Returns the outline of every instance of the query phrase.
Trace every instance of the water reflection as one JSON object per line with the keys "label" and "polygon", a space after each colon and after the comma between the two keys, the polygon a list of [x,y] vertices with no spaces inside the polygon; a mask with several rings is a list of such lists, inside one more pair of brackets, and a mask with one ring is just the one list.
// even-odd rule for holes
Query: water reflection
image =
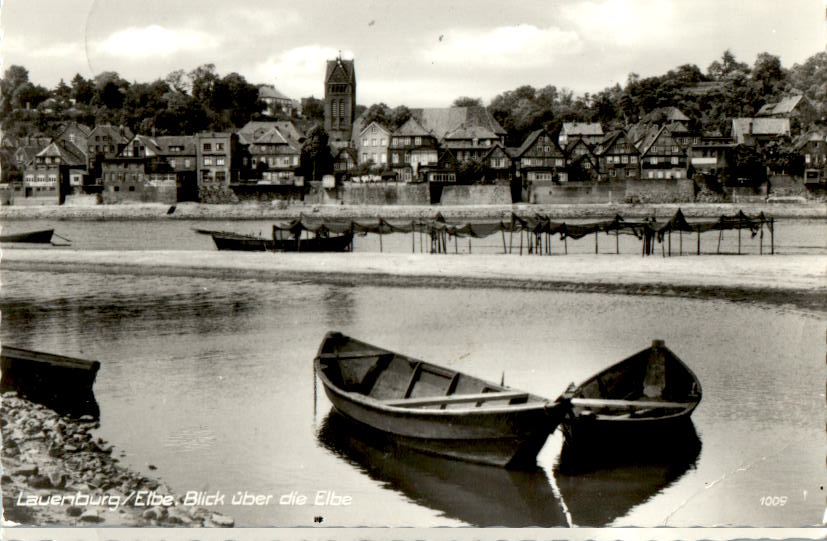
{"label": "water reflection", "polygon": [[555,480],[574,524],[578,526],[605,527],[616,519],[625,516],[633,508],[645,502],[678,480],[688,471],[695,468],[701,449],[701,443],[693,424],[689,423],[678,431],[671,433],[660,442],[637,445],[628,441],[618,441],[609,455],[604,448],[592,452],[564,444],[558,461],[553,470]]}
{"label": "water reflection", "polygon": [[321,445],[347,461],[371,478],[380,482],[387,488],[401,493],[416,503],[440,511],[447,517],[458,519],[476,527],[502,526],[507,527],[544,527],[567,526],[566,516],[545,472],[540,469],[521,472],[445,459],[398,447],[382,435],[350,421],[332,411],[322,422],[317,437]]}

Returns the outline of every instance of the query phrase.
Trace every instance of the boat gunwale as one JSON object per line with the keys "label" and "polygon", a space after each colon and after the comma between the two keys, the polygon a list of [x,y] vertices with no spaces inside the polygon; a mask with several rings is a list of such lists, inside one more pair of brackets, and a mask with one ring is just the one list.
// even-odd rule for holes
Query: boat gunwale
{"label": "boat gunwale", "polygon": [[[691,401],[688,406],[673,413],[649,417],[616,417],[607,415],[595,414],[594,419],[601,422],[624,423],[656,423],[674,421],[690,415],[701,402],[703,393],[700,381],[697,376],[686,363],[666,346],[662,345],[658,348],[663,350],[679,363],[683,370],[685,370],[697,387],[697,399]],[[584,381],[570,392],[564,393],[568,398],[585,398],[577,394],[587,385],[597,380],[600,376],[617,367],[652,349],[651,347],[639,351],[598,372]],[[581,414],[573,409],[575,418],[581,418]]]}
{"label": "boat gunwale", "polygon": [[[325,388],[333,392],[342,399],[385,413],[402,414],[406,416],[429,417],[437,418],[466,416],[470,414],[481,415],[495,415],[505,413],[520,413],[538,410],[546,411],[562,406],[562,402],[558,400],[551,400],[535,394],[526,392],[528,402],[524,403],[482,408],[478,407],[443,409],[428,409],[389,405],[378,399],[359,393],[342,389],[331,381],[327,376],[321,366],[322,356],[322,350],[327,342],[335,335],[344,336],[340,333],[328,332],[322,341],[314,361],[314,370],[321,380]],[[424,366],[438,366],[426,361],[422,361],[375,346],[371,346],[372,348],[396,355],[420,363]],[[337,357],[328,357],[324,360],[335,360]],[[516,389],[508,389],[509,392],[517,391],[524,392]],[[462,372],[450,369],[456,373],[467,375]]]}

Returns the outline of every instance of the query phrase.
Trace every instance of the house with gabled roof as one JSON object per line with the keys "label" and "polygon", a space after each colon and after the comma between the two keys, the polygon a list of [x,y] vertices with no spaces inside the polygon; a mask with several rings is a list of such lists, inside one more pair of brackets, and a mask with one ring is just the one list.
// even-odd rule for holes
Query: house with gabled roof
{"label": "house with gabled roof", "polygon": [[347,177],[356,169],[358,163],[358,157],[357,150],[350,146],[346,146],[339,149],[333,157],[334,172],[339,179]]}
{"label": "house with gabled roof", "polygon": [[105,158],[114,158],[125,146],[133,136],[132,132],[128,128],[123,126],[101,125],[96,125],[90,133],[87,139],[87,164],[91,180],[95,184],[101,185],[102,181],[100,177],[100,167],[101,161]]}
{"label": "house with gabled roof", "polygon": [[558,137],[559,146],[564,150],[569,142],[578,139],[582,140],[590,145],[595,144],[601,140],[604,135],[601,123],[571,122],[564,122]]}
{"label": "house with gabled roof", "polygon": [[477,127],[486,128],[498,138],[500,143],[504,144],[506,132],[485,107],[479,106],[468,106],[466,107],[429,108],[416,108],[410,109],[411,114],[424,128],[435,136],[438,141],[442,141],[448,133],[463,128]]}
{"label": "house with gabled roof", "polygon": [[479,161],[490,149],[493,145],[502,144],[502,138],[487,126],[473,125],[462,125],[447,132],[443,137],[441,141],[441,147],[450,149],[457,160],[461,162]]}
{"label": "house with gabled roof", "polygon": [[817,119],[818,112],[810,100],[805,95],[796,95],[792,96],[788,96],[777,102],[768,103],[762,106],[760,110],[756,113],[756,117],[765,118],[786,118],[791,120],[798,124],[799,129],[805,128]]}
{"label": "house with gabled roof", "polygon": [[295,102],[278,90],[274,85],[268,84],[258,84],[259,99],[266,104],[266,113],[272,116],[279,114],[291,115],[295,108]]}
{"label": "house with gabled roof", "polygon": [[689,163],[687,149],[676,140],[667,126],[663,126],[653,135],[646,138],[639,146],[641,156],[640,160],[641,164],[640,174],[642,179],[682,179],[687,178],[687,171]]}
{"label": "house with gabled roof", "polygon": [[598,156],[594,152],[593,147],[580,137],[568,140],[568,144],[564,151],[566,154],[566,163],[569,174],[569,180],[585,180],[593,178],[598,179],[600,169]]}
{"label": "house with gabled roof", "polygon": [[539,129],[530,133],[514,155],[518,170],[518,174],[522,179],[524,185],[539,182],[567,182],[566,163],[566,156],[552,135],[544,129]]}
{"label": "house with gabled roof", "polygon": [[378,122],[374,121],[361,129],[356,140],[356,150],[359,164],[364,164],[371,163],[375,166],[386,166],[388,162],[388,151],[392,132]]}
{"label": "house with gabled roof", "polygon": [[763,118],[734,118],[732,121],[732,137],[737,144],[741,144],[752,146],[757,144],[761,145],[771,141],[782,140],[791,136],[790,118]]}
{"label": "house with gabled roof", "polygon": [[83,184],[83,175],[86,169],[86,157],[82,150],[72,143],[53,139],[50,143],[40,150],[26,166],[23,175],[23,189],[22,200],[16,198],[15,204],[51,204],[55,205],[63,203],[65,196],[71,193],[72,176],[76,175],[78,186]]}
{"label": "house with gabled roof", "polygon": [[85,153],[87,152],[88,138],[92,131],[92,128],[74,121],[67,121],[60,125],[56,133],[56,138],[62,141],[67,141],[75,145]]}
{"label": "house with gabled roof", "polygon": [[189,135],[184,136],[160,136],[153,138],[160,149],[159,156],[164,159],[176,176],[177,192],[177,201],[198,201],[197,176],[197,162],[196,137]]}
{"label": "house with gabled roof", "polygon": [[251,179],[277,184],[293,184],[295,179],[295,171],[299,166],[301,146],[289,136],[285,136],[277,126],[273,126],[268,130],[258,135],[247,147],[251,164]]}
{"label": "house with gabled roof", "polygon": [[804,176],[805,182],[824,182],[827,177],[827,133],[823,130],[813,130],[801,136],[793,143],[792,148],[793,152],[803,157],[804,167]]}
{"label": "house with gabled roof", "polygon": [[677,108],[673,106],[668,106],[666,107],[660,107],[653,110],[644,115],[641,120],[644,123],[652,123],[660,126],[674,122],[681,122],[685,123],[689,121],[689,117]]}
{"label": "house with gabled roof", "polygon": [[600,180],[637,180],[641,178],[641,153],[629,135],[624,130],[618,130],[608,133],[601,142],[594,147],[594,153],[598,159],[598,172]]}
{"label": "house with gabled roof", "polygon": [[438,141],[434,134],[423,127],[413,116],[390,135],[390,168],[397,173],[397,177],[400,181],[409,182],[421,179],[420,167],[435,164],[438,160]]}
{"label": "house with gabled roof", "polygon": [[514,162],[512,156],[502,144],[496,143],[490,147],[486,153],[481,159],[483,167],[483,173],[486,182],[509,181],[514,177]]}

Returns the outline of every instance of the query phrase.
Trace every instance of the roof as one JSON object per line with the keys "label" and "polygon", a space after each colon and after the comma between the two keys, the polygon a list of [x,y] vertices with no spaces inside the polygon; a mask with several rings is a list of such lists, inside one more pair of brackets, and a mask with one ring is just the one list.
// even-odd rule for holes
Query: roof
{"label": "roof", "polygon": [[483,126],[467,126],[463,125],[445,134],[444,139],[457,139],[461,140],[470,139],[498,139],[497,135],[487,127]]}
{"label": "roof", "polygon": [[272,85],[263,84],[258,86],[259,96],[260,98],[265,99],[291,100]]}
{"label": "roof", "polygon": [[517,149],[515,154],[512,154],[512,157],[517,158],[521,157],[527,150],[533,146],[535,141],[540,135],[545,134],[549,137],[550,143],[554,148],[554,150],[558,152],[562,155],[563,153],[556,141],[549,132],[543,129],[537,129],[530,133],[526,138],[521,146]]}
{"label": "roof", "polygon": [[484,154],[482,158],[483,160],[487,159],[495,152],[499,149],[501,151],[510,159],[512,157],[507,148],[506,148],[498,142],[492,145],[488,151]]}
{"label": "roof", "polygon": [[487,128],[497,136],[505,135],[506,131],[502,127],[487,110],[484,106],[470,106],[468,107],[425,108],[410,109],[412,117],[416,118],[426,130],[430,131],[439,139],[443,139],[447,133],[458,129],[463,126],[468,127],[476,126]]}
{"label": "roof", "polygon": [[[275,129],[284,140],[283,143],[298,145],[305,136],[291,121],[250,121],[238,131],[240,142],[244,144],[250,144],[258,141],[259,138],[266,135]],[[272,141],[262,141],[265,142],[274,142]]]}
{"label": "roof", "polygon": [[334,60],[328,60],[326,66],[325,82],[329,81],[333,74],[340,70],[348,81],[353,82],[355,81],[355,75],[354,60],[344,60],[340,57]]}
{"label": "roof", "polygon": [[803,94],[802,95],[789,96],[775,103],[768,103],[761,107],[756,116],[788,115],[794,112],[795,108],[801,103],[804,98]]}
{"label": "roof", "polygon": [[348,147],[344,147],[339,150],[335,157],[337,159],[343,154],[348,154],[353,161],[358,161],[358,157],[356,149],[349,146]]}
{"label": "roof", "polygon": [[287,140],[280,132],[277,127],[274,127],[262,134],[257,137],[254,142],[258,144],[275,144],[284,145],[289,144]]}
{"label": "roof", "polygon": [[646,154],[651,147],[654,143],[667,128],[666,126],[660,128],[657,132],[649,131],[644,139],[639,144],[638,148],[641,154]]}
{"label": "roof", "polygon": [[413,117],[410,117],[403,125],[393,132],[393,136],[428,136],[433,134],[427,130]]}
{"label": "roof", "polygon": [[793,149],[797,151],[803,148],[807,143],[812,142],[827,142],[827,137],[825,137],[825,132],[818,130],[814,130],[802,135],[795,141],[793,145]]}
{"label": "roof", "polygon": [[[378,122],[376,121],[372,121],[371,123],[366,126],[358,132],[361,135],[365,133],[370,126],[375,126],[381,129],[381,130],[387,134],[391,133],[388,129]],[[358,133],[355,131],[354,129],[354,133]],[[360,117],[361,119],[361,114]]]}
{"label": "roof", "polygon": [[63,163],[67,165],[86,165],[86,157],[76,146],[70,143],[58,142],[54,140],[36,154],[39,157],[60,157]]}
{"label": "roof", "polygon": [[669,106],[655,109],[646,114],[643,118],[644,121],[655,122],[662,118],[669,122],[676,121],[688,121],[689,119],[687,116],[674,106]]}
{"label": "roof", "polygon": [[570,136],[575,135],[603,135],[602,125],[599,123],[566,122],[565,122],[562,129],[565,130],[565,133]]}
{"label": "roof", "polygon": [[599,143],[594,148],[594,155],[600,155],[605,154],[605,152],[615,145],[618,139],[623,138],[625,142],[630,146],[630,150],[632,149],[639,150],[627,133],[622,130],[616,130],[611,132]]}
{"label": "roof", "polygon": [[733,136],[749,134],[751,125],[751,135],[781,135],[790,133],[790,120],[787,118],[734,118],[732,121],[732,132]]}
{"label": "roof", "polygon": [[94,135],[108,135],[114,141],[122,143],[128,142],[133,136],[131,130],[127,127],[123,126],[101,125],[96,125],[89,134],[90,138]]}
{"label": "roof", "polygon": [[[154,139],[157,144],[160,148],[160,154],[165,155],[175,154],[178,155],[196,155],[196,144],[194,136],[161,136]],[[171,147],[183,147],[182,151],[173,152],[169,151]]]}
{"label": "roof", "polygon": [[134,141],[137,141],[144,145],[147,149],[151,150],[157,155],[162,154],[162,149],[154,139],[150,137],[140,134],[133,137],[127,144],[127,146]]}

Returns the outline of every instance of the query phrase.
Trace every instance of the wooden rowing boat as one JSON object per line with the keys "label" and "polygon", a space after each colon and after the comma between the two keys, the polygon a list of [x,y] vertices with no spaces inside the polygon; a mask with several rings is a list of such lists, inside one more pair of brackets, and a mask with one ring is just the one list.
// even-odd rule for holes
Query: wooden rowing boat
{"label": "wooden rowing boat", "polygon": [[92,389],[97,373],[100,367],[100,362],[41,352],[4,345],[0,349],[0,370],[2,374],[0,381],[0,391],[16,390],[20,396],[45,405],[62,413],[97,416],[99,411]]}
{"label": "wooden rowing boat", "polygon": [[349,233],[339,235],[321,236],[300,239],[296,237],[268,239],[260,236],[223,232],[212,232],[211,235],[218,251],[259,251],[282,252],[342,252],[349,251],[352,243],[353,235]]}
{"label": "wooden rowing boat", "polygon": [[0,235],[0,242],[15,243],[50,243],[55,229],[48,229],[46,230],[41,230],[14,234]]}
{"label": "wooden rowing boat", "polygon": [[515,468],[535,465],[537,455],[549,435],[560,423],[568,408],[566,401],[553,401],[524,392],[518,391],[453,370],[415,359],[353,339],[339,333],[331,332],[324,337],[314,362],[314,368],[334,409],[352,420],[387,434],[401,445],[423,452],[473,462]]}
{"label": "wooden rowing boat", "polygon": [[690,416],[701,400],[702,394],[700,382],[693,372],[659,340],[654,340],[651,348],[645,349],[593,376],[577,387],[572,384],[561,398],[571,401],[571,413],[562,424],[567,444],[581,448],[601,449],[601,445],[609,442],[631,446],[645,446],[656,440],[667,438],[670,431],[684,431],[690,422]]}

